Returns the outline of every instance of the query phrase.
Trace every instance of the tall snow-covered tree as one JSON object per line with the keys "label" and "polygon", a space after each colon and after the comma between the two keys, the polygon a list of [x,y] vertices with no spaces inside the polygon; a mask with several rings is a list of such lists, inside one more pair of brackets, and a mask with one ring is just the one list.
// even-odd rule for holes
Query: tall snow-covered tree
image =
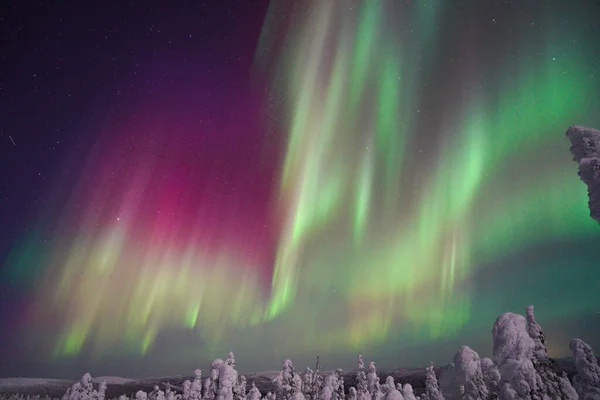
{"label": "tall snow-covered tree", "polygon": [[238,374],[234,367],[235,367],[235,361],[234,357],[233,352],[230,352],[227,361],[221,364],[219,368],[218,379],[219,386],[218,391],[218,400],[233,400],[233,390],[234,384],[236,384],[238,380]]}
{"label": "tall snow-covered tree", "polygon": [[338,368],[334,371],[334,375],[335,379],[334,380],[335,384],[334,391],[337,399],[340,400],[345,400],[346,396],[345,397],[344,379],[343,374],[343,370]]}
{"label": "tall snow-covered tree", "polygon": [[368,390],[368,384],[367,377],[365,371],[365,367],[362,355],[359,352],[357,360],[357,374],[356,378],[357,382],[357,400],[370,400],[370,394]]}
{"label": "tall snow-covered tree", "polygon": [[526,319],[520,315],[508,312],[501,315],[497,318],[493,328],[493,352],[501,377],[499,396],[500,400],[511,399],[527,400],[532,399],[531,394],[537,390],[537,374],[533,366],[532,359],[535,343],[528,333]]}
{"label": "tall snow-covered tree", "polygon": [[293,393],[294,378],[295,372],[292,361],[286,358],[282,365],[282,369],[277,376],[273,379],[273,383],[275,386],[275,394],[278,400],[289,400]]}
{"label": "tall snow-covered tree", "polygon": [[488,357],[481,358],[481,368],[484,381],[489,392],[490,399],[494,399],[498,397],[498,393],[499,385],[501,378],[498,368],[493,361],[493,360]]}
{"label": "tall snow-covered tree", "polygon": [[402,392],[404,399],[405,400],[416,400],[416,398],[413,391],[412,385],[409,384],[409,383],[405,383],[403,387]]}
{"label": "tall snow-covered tree", "polygon": [[386,379],[386,391],[384,399],[387,400],[404,400],[404,398],[401,392],[397,389],[392,376],[388,376]]}
{"label": "tall snow-covered tree", "polygon": [[194,379],[191,383],[189,391],[189,399],[192,400],[201,400],[202,398],[202,373],[200,369],[195,369],[194,372]]}
{"label": "tall snow-covered tree", "polygon": [[182,389],[182,399],[185,400],[190,400],[191,398],[191,386],[192,384],[190,380],[186,380],[183,382]]}
{"label": "tall snow-covered tree", "polygon": [[209,377],[205,381],[205,389],[204,398],[207,400],[211,400],[217,398],[220,389],[219,384],[219,375],[221,368],[224,363],[223,359],[217,358],[211,364],[211,372]]}
{"label": "tall snow-covered tree", "polygon": [[489,391],[484,381],[479,354],[467,346],[462,346],[454,357],[454,362],[456,369],[456,374],[459,385],[463,388],[462,399],[467,400],[486,400],[489,395]]}
{"label": "tall snow-covered tree", "polygon": [[234,383],[233,392],[234,396],[234,400],[246,400],[247,398],[247,381],[245,376],[241,375],[238,381],[239,382]]}
{"label": "tall snow-covered tree", "polygon": [[426,370],[426,381],[425,400],[444,400],[444,397],[439,387],[436,375],[434,369],[433,362]]}
{"label": "tall snow-covered tree", "polygon": [[570,348],[573,354],[575,365],[577,372],[573,379],[575,388],[581,400],[596,400],[600,399],[600,368],[597,359],[594,355],[592,348],[585,342],[578,338],[573,338],[570,343]]}
{"label": "tall snow-covered tree", "polygon": [[380,389],[380,380],[377,374],[376,365],[375,367],[375,362],[371,361],[369,364],[367,376],[367,389],[370,395],[372,400],[377,400],[382,399],[383,395]]}
{"label": "tall snow-covered tree", "polygon": [[250,392],[249,390],[248,396],[248,400],[260,400],[261,398],[261,394],[254,382],[252,382]]}
{"label": "tall snow-covered tree", "polygon": [[547,355],[546,338],[541,327],[536,321],[533,304],[526,307],[527,331],[534,343],[534,348],[532,358],[532,362],[537,375],[537,389],[533,392],[532,397],[541,399],[548,398],[554,400],[574,400],[578,397],[575,390],[569,381],[564,372],[559,376],[556,372],[556,362]]}
{"label": "tall snow-covered tree", "polygon": [[355,387],[350,387],[348,393],[348,395],[347,400],[357,400],[357,391]]}
{"label": "tall snow-covered tree", "polygon": [[323,385],[324,379],[322,375],[321,374],[321,369],[320,358],[318,355],[316,358],[315,369],[313,373],[313,382],[311,392],[313,399],[317,399],[319,397],[322,385]]}
{"label": "tall snow-covered tree", "polygon": [[136,400],[147,400],[147,393],[145,391],[139,390],[140,391],[136,392]]}
{"label": "tall snow-covered tree", "polygon": [[303,393],[306,399],[308,400],[312,400],[313,398],[312,390],[313,388],[313,383],[314,375],[313,371],[310,367],[306,366],[306,369],[303,378]]}

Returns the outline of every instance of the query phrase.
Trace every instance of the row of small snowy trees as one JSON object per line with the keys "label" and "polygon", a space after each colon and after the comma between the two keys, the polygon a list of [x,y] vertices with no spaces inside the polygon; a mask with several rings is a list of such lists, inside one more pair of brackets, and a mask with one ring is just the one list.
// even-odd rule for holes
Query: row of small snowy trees
{"label": "row of small snowy trees", "polygon": [[[217,359],[212,363],[209,377],[202,382],[201,370],[194,370],[195,378],[184,382],[181,394],[174,392],[168,383],[164,392],[157,386],[149,393],[138,391],[135,400],[417,400],[442,400],[446,399],[477,400],[497,399],[502,400],[600,400],[600,368],[590,346],[579,339],[573,339],[570,344],[577,371],[572,384],[565,373],[557,373],[556,362],[547,355],[546,340],[541,328],[535,319],[533,306],[527,306],[526,317],[512,313],[503,313],[496,321],[493,328],[493,358],[480,358],[477,352],[466,346],[462,346],[454,357],[454,364],[447,371],[451,373],[450,386],[442,393],[432,364],[426,369],[425,390],[420,396],[416,396],[410,384],[395,383],[393,377],[388,376],[384,384],[380,382],[374,361],[366,368],[362,357],[359,353],[355,387],[350,387],[346,394],[341,368],[326,376],[321,373],[319,357],[314,371],[307,367],[302,377],[295,369],[291,360],[285,360],[281,371],[273,380],[275,390],[263,396],[252,381],[249,392],[246,378],[236,371],[234,354],[230,353],[225,361]],[[106,383],[101,383],[97,391],[93,389],[91,375],[85,374],[81,381],[74,384],[63,397],[63,400],[105,400]],[[128,400],[128,396],[122,395],[118,400]]]}

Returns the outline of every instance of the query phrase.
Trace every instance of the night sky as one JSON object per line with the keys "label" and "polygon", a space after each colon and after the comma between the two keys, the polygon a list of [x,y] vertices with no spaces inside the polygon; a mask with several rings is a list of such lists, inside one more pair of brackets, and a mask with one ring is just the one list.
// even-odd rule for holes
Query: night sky
{"label": "night sky", "polygon": [[600,351],[600,226],[589,216],[586,187],[578,178],[565,133],[570,124],[600,127],[600,1],[287,0],[16,2],[2,4],[0,26],[0,376],[75,378],[83,374],[140,377],[190,373],[233,349],[240,372],[276,369],[289,357],[301,368],[319,355],[325,369],[353,366],[358,350],[380,367],[415,366],[449,362],[461,344],[468,344],[484,356],[491,353],[491,328],[496,317],[504,311],[523,312],[526,304],[534,304],[552,356],[567,356],[569,339],[577,335]]}

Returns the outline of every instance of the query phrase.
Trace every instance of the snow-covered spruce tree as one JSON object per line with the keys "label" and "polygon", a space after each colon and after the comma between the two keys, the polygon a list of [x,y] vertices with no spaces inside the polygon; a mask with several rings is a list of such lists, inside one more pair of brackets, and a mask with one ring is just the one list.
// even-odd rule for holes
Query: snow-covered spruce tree
{"label": "snow-covered spruce tree", "polygon": [[334,391],[335,395],[338,400],[345,400],[346,397],[345,394],[343,371],[343,370],[339,368],[334,371]]}
{"label": "snow-covered spruce tree", "polygon": [[392,376],[388,376],[386,379],[386,387],[385,400],[404,400],[404,398],[401,392],[397,389]]}
{"label": "snow-covered spruce tree", "polygon": [[581,339],[575,338],[570,341],[570,348],[573,354],[575,365],[577,372],[573,380],[575,388],[581,400],[596,400],[600,399],[600,367],[591,347]]}
{"label": "snow-covered spruce tree", "polygon": [[416,398],[413,391],[412,385],[409,384],[409,383],[405,383],[403,387],[402,392],[404,399],[405,400],[416,400]]}
{"label": "snow-covered spruce tree", "polygon": [[123,394],[119,396],[118,399],[119,400],[129,400],[129,396],[128,398],[127,396]]}
{"label": "snow-covered spruce tree", "polygon": [[191,394],[191,386],[192,384],[190,380],[186,380],[183,382],[182,389],[182,399],[185,400],[190,400]]}
{"label": "snow-covered spruce tree", "polygon": [[424,397],[427,400],[444,400],[443,395],[439,387],[436,375],[435,374],[433,363],[432,362],[428,368],[427,366],[426,373],[426,385]]}
{"label": "snow-covered spruce tree", "polygon": [[454,357],[454,361],[458,383],[462,388],[462,399],[467,400],[488,400],[489,392],[484,380],[481,366],[479,354],[467,346],[462,346]]}
{"label": "snow-covered spruce tree", "polygon": [[276,377],[272,381],[275,386],[275,395],[278,400],[288,400],[291,398],[293,390],[292,389],[295,372],[292,361],[286,358],[282,365],[282,369]]}
{"label": "snow-covered spruce tree", "polygon": [[370,395],[372,400],[379,400],[383,398],[383,394],[380,387],[380,380],[377,374],[375,363],[376,362],[370,361],[367,376],[367,389]]}
{"label": "snow-covered spruce tree", "polygon": [[295,373],[294,374],[292,380],[292,393],[291,400],[307,400],[304,396],[302,388],[303,388],[303,383],[302,379],[299,374]]}
{"label": "snow-covered spruce tree", "polygon": [[158,388],[160,387],[156,385],[153,387],[153,391],[151,391],[148,395],[148,399],[151,400],[165,400],[165,395],[163,391]]}
{"label": "snow-covered spruce tree", "polygon": [[191,383],[189,390],[189,400],[201,400],[202,398],[202,371],[199,369],[195,369],[194,372],[194,379]]}
{"label": "snow-covered spruce tree", "polygon": [[498,398],[498,387],[501,377],[498,368],[490,358],[485,357],[481,359],[481,368],[484,381],[489,392],[489,398],[492,400]]}
{"label": "snow-covered spruce tree", "polygon": [[218,375],[219,388],[218,391],[218,400],[233,400],[233,388],[238,379],[238,374],[234,367],[235,367],[235,360],[233,352],[230,352],[227,361],[221,364]]}
{"label": "snow-covered spruce tree", "polygon": [[219,391],[219,375],[221,367],[224,363],[223,359],[217,358],[212,362],[211,367],[211,371],[210,376],[205,381],[204,388],[205,386],[204,398],[207,400],[211,400],[217,398]]}
{"label": "snow-covered spruce tree", "polygon": [[248,396],[248,400],[260,400],[261,398],[261,394],[254,382],[252,382],[250,392],[249,390]]}
{"label": "snow-covered spruce tree", "polygon": [[303,379],[303,393],[305,397],[305,399],[309,400],[313,400],[313,396],[312,391],[313,384],[314,374],[311,368],[307,366],[305,372]]}
{"label": "snow-covered spruce tree", "polygon": [[323,385],[324,381],[324,379],[320,372],[321,367],[320,360],[320,356],[316,356],[315,370],[313,374],[313,382],[312,386],[311,391],[313,398],[314,399],[318,399],[320,395],[321,389]]}
{"label": "snow-covered spruce tree", "polygon": [[[95,394],[94,398],[97,400],[105,400],[106,396],[107,383],[104,379],[99,385],[99,387]],[[160,400],[165,400],[164,397],[161,399],[157,399]]]}
{"label": "snow-covered spruce tree", "polygon": [[136,396],[136,400],[147,400],[147,393],[141,390],[140,390],[136,393],[135,398]]}
{"label": "snow-covered spruce tree", "polygon": [[370,395],[368,391],[368,385],[363,358],[359,352],[357,363],[358,363],[356,381],[357,379],[357,400],[370,400]]}
{"label": "snow-covered spruce tree", "polygon": [[69,400],[71,391],[71,388],[67,388],[67,390],[63,396],[62,395],[61,400]]}
{"label": "snow-covered spruce tree", "polygon": [[165,382],[167,383],[164,383],[165,387],[165,399],[168,400],[175,400],[176,392],[171,389],[171,386],[169,382]]}
{"label": "snow-covered spruce tree", "polygon": [[355,387],[350,387],[349,390],[347,400],[357,400],[357,391]]}
{"label": "snow-covered spruce tree", "polygon": [[238,381],[238,382],[235,383],[233,388],[234,400],[246,400],[247,398],[247,381],[245,376],[241,375]]}
{"label": "snow-covered spruce tree", "polygon": [[526,306],[527,331],[534,343],[532,362],[537,375],[537,389],[532,395],[532,397],[542,399],[547,398],[555,400],[565,399],[566,400],[572,400],[577,399],[577,394],[564,372],[559,376],[556,372],[556,361],[547,356],[546,338],[542,330],[540,325],[536,322],[533,305]]}
{"label": "snow-covered spruce tree", "polygon": [[520,315],[508,312],[498,316],[493,328],[493,354],[501,376],[499,387],[499,400],[512,399],[527,400],[532,399],[532,394],[538,390],[537,383],[537,374],[532,363],[532,359],[535,343],[528,333],[526,319]]}
{"label": "snow-covered spruce tree", "polygon": [[334,379],[333,375],[328,375],[325,379],[321,392],[320,396],[320,400],[336,400]]}

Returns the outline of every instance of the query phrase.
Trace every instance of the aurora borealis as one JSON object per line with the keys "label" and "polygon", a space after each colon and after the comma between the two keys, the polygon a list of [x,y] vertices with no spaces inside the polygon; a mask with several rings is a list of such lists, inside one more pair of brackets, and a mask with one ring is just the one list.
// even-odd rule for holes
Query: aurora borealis
{"label": "aurora borealis", "polygon": [[[24,19],[32,10],[14,8],[3,34],[39,44],[10,48],[12,81],[3,83],[2,112],[10,127],[0,133],[2,169],[11,172],[2,188],[3,218],[0,318],[9,327],[0,337],[0,346],[12,355],[0,360],[0,374],[75,376],[83,368],[97,375],[140,376],[183,373],[233,349],[243,371],[277,368],[285,357],[303,365],[319,354],[327,367],[351,366],[359,350],[382,366],[424,365],[431,361],[446,363],[464,342],[486,356],[492,323],[498,314],[533,304],[554,356],[567,354],[569,338],[578,335],[593,346],[600,347],[600,229],[588,213],[586,187],[578,180],[564,133],[574,123],[600,128],[600,83],[599,8],[596,2],[421,1],[369,0],[250,0],[207,4],[132,5],[85,11],[58,6]],[[55,59],[67,59],[59,73],[43,73]],[[23,182],[44,176],[44,185]],[[60,143],[61,152],[49,150]]]}

